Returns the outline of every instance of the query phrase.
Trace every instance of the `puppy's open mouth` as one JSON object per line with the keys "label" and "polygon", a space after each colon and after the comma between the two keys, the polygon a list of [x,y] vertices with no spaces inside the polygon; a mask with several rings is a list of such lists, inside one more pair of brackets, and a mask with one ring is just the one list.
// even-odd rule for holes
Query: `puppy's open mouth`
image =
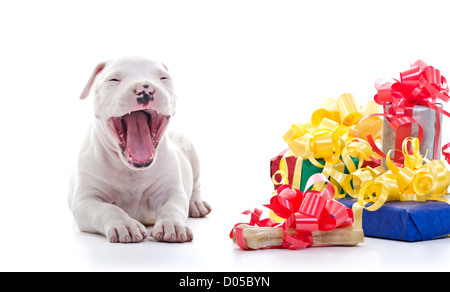
{"label": "puppy's open mouth", "polygon": [[113,117],[108,120],[108,125],[118,142],[122,150],[122,153],[129,163],[138,168],[149,166],[152,162],[156,153],[156,149],[168,123],[170,116],[164,115],[154,110],[149,109],[143,110],[135,111],[120,117]]}

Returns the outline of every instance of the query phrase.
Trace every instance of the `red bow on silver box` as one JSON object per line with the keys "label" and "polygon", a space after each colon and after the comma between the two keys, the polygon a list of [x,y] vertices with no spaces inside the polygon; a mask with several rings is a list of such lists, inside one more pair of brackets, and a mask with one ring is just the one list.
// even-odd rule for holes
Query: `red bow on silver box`
{"label": "red bow on silver box", "polygon": [[[423,60],[417,60],[410,68],[400,73],[400,80],[392,79],[386,83],[381,80],[377,80],[375,86],[378,92],[374,97],[375,102],[384,106],[384,115],[389,122],[392,129],[396,130],[402,126],[417,123],[412,117],[413,107],[417,105],[423,105],[436,111],[436,122],[435,155],[439,152],[439,145],[438,141],[440,136],[441,126],[439,116],[440,113],[450,117],[450,113],[436,106],[436,102],[447,102],[450,100],[449,93],[449,88],[445,77],[441,76],[440,71],[434,67],[427,65]],[[447,161],[450,163],[450,153],[443,151],[450,147],[450,142],[443,148],[442,153]],[[390,105],[389,110],[387,110],[386,104]],[[419,123],[419,134],[422,131]],[[418,139],[421,141],[421,133]]]}

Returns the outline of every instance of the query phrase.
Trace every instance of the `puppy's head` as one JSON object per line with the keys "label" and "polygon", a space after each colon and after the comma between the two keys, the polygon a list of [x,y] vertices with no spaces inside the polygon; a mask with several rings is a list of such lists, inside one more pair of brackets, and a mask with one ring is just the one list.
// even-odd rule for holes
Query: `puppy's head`
{"label": "puppy's head", "polygon": [[82,94],[81,99],[87,98],[92,88],[94,99],[94,110],[102,131],[109,143],[113,144],[123,162],[132,169],[141,169],[149,167],[155,159],[157,147],[164,134],[170,118],[174,115],[176,98],[171,77],[166,67],[161,63],[150,60],[134,57],[128,57],[101,63],[95,68]]}

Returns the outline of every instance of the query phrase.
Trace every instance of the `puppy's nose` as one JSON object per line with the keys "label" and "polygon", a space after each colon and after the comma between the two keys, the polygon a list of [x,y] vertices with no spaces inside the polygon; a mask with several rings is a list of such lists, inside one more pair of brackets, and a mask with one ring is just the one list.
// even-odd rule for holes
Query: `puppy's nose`
{"label": "puppy's nose", "polygon": [[145,85],[138,86],[134,91],[134,92],[137,97],[137,103],[145,105],[149,103],[149,102],[154,100],[154,96],[155,90],[153,87],[147,84],[143,84]]}

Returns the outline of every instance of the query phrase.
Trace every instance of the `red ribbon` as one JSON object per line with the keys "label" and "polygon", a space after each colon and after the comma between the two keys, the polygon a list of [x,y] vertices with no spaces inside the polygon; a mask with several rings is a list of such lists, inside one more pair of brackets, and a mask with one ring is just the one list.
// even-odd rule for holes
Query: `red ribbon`
{"label": "red ribbon", "polygon": [[[253,212],[247,210],[242,214],[252,214],[249,225],[266,226],[283,229],[283,247],[292,249],[305,248],[313,245],[312,231],[328,231],[338,227],[349,225],[353,223],[353,213],[351,209],[333,199],[334,195],[334,187],[323,174],[319,173],[311,176],[305,187],[306,191],[303,193],[297,189],[289,185],[284,185],[278,189],[275,195],[271,198],[270,203],[264,206],[270,209],[278,216],[285,219],[284,223],[277,224],[272,219],[266,219],[260,220],[262,211],[257,209]],[[327,182],[326,187],[322,192],[307,190],[312,186],[319,182]],[[242,237],[242,232],[238,232],[238,228],[236,228],[236,237],[238,245],[243,249],[247,249],[244,241]],[[289,234],[285,231],[291,227],[295,228],[298,234]],[[232,231],[229,236],[232,237]]]}
{"label": "red ribbon", "polygon": [[[417,123],[419,126],[419,132],[423,131],[420,126],[412,117],[413,107],[417,105],[422,105],[430,108],[436,110],[436,129],[434,154],[436,159],[439,152],[438,148],[440,133],[440,113],[450,117],[450,113],[436,106],[435,103],[440,101],[447,102],[450,100],[449,94],[449,88],[445,77],[441,76],[440,71],[431,66],[427,65],[424,61],[418,60],[408,69],[400,73],[400,81],[395,79],[391,81],[382,83],[379,79],[375,84],[378,93],[373,97],[376,102],[384,107],[384,113],[391,127],[394,131],[398,130],[396,137],[396,149],[400,149],[401,144],[405,138],[410,136],[410,128],[412,123]],[[389,110],[386,110],[386,104],[390,104]],[[423,141],[421,135],[419,134],[419,142]],[[400,157],[395,157],[394,161],[400,159]],[[450,147],[450,143],[445,146]]]}
{"label": "red ribbon", "polygon": [[450,143],[446,144],[443,148],[442,146],[442,154],[447,162],[450,164]]}
{"label": "red ribbon", "polygon": [[430,103],[436,103],[439,99],[447,103],[450,99],[449,94],[449,89],[445,77],[440,75],[440,71],[420,60],[418,60],[412,65],[410,69],[400,72],[400,81],[393,79],[396,82],[390,83],[391,82],[380,84],[380,82],[376,82],[375,86],[378,91],[374,98],[377,103],[380,104],[392,103],[394,107],[391,107],[390,112],[393,113],[398,107],[413,106],[419,104],[427,105]]}

